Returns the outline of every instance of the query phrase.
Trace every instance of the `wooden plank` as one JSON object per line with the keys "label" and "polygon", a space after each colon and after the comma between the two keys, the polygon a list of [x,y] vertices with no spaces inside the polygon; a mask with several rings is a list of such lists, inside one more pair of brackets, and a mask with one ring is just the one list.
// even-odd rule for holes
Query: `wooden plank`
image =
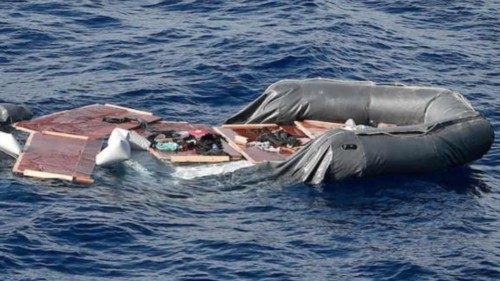
{"label": "wooden plank", "polygon": [[19,123],[16,123],[12,124],[12,127],[16,129],[17,130],[25,132],[30,134],[35,132],[37,131],[29,129],[22,127],[21,127],[17,125]]}
{"label": "wooden plank", "polygon": [[[24,156],[24,152],[22,152],[17,159],[14,166],[13,167],[13,172],[16,173],[21,173],[23,172],[19,170],[19,166]],[[27,139],[24,146],[23,151],[26,151],[28,146],[30,145],[32,140],[35,133],[36,132],[34,132],[30,134]]]}
{"label": "wooden plank", "polygon": [[301,121],[304,122],[311,126],[327,128],[328,128],[342,127],[346,125],[343,123],[334,122],[330,122],[315,120],[305,120]]}
{"label": "wooden plank", "polygon": [[295,126],[291,125],[280,125],[280,129],[282,129],[286,132],[298,138],[303,138],[308,136],[301,130]]}
{"label": "wooden plank", "polygon": [[230,157],[226,155],[219,156],[201,155],[188,155],[184,156],[180,155],[172,155],[170,159],[172,163],[208,163],[225,162],[230,161]]}
{"label": "wooden plank", "polygon": [[329,122],[314,120],[305,120],[301,121],[295,121],[294,124],[301,130],[310,138],[312,139],[316,138],[329,130],[343,128],[345,125],[342,123],[337,123]]}
{"label": "wooden plank", "polygon": [[51,178],[79,182],[88,184],[93,182],[91,175],[95,165],[95,157],[100,151],[102,144],[102,140],[98,139],[88,139],[76,138],[72,136],[45,134],[36,132],[30,135],[26,143],[24,151],[18,159],[13,169],[14,172],[29,176],[43,178]]}
{"label": "wooden plank", "polygon": [[241,136],[238,135],[234,137],[234,141],[239,144],[242,145],[246,145],[248,142],[248,138]]}
{"label": "wooden plank", "polygon": [[23,160],[24,153],[20,153],[20,154],[16,160],[16,161],[13,167],[12,171],[15,173],[22,173],[19,169],[19,165],[20,165],[22,158]]}
{"label": "wooden plank", "polygon": [[70,134],[64,133],[55,132],[49,131],[44,131],[41,133],[48,135],[58,136],[65,137],[74,138],[78,139],[87,140],[88,138],[87,136],[77,135]]}
{"label": "wooden plank", "polygon": [[44,172],[27,169],[25,169],[23,173],[23,175],[29,177],[33,177],[45,179],[56,179],[68,181],[73,181],[74,177],[70,175],[59,174],[55,173]]}
{"label": "wooden plank", "polygon": [[259,149],[259,147],[247,146],[237,140],[242,137],[246,138],[249,142],[256,141],[261,134],[263,129],[266,129],[270,131],[282,130],[298,138],[302,145],[310,141],[310,138],[302,131],[294,126],[290,125],[262,124],[236,124],[229,127],[224,127],[214,128],[222,135],[223,135],[230,145],[252,163],[257,163],[267,161],[281,161],[285,159],[290,155],[296,152],[298,148],[290,149],[284,147],[280,147],[280,153],[272,152]]}
{"label": "wooden plank", "polygon": [[105,106],[109,107],[113,107],[119,109],[127,110],[127,111],[135,113],[144,115],[148,115],[153,116],[153,113],[145,111],[141,111],[139,110],[126,107],[110,104],[105,104]]}
{"label": "wooden plank", "polygon": [[158,159],[163,161],[170,160],[171,154],[164,153],[156,149],[152,148],[148,149],[149,153]]}
{"label": "wooden plank", "polygon": [[280,147],[280,152],[285,153],[292,154],[298,151],[297,149],[286,147]]}
{"label": "wooden plank", "polygon": [[280,125],[280,128],[287,132],[288,133],[298,138],[302,146],[308,143],[311,139],[306,133],[296,126],[290,125]]}
{"label": "wooden plank", "polygon": [[95,182],[92,178],[82,177],[77,177],[75,176],[73,180],[74,182],[82,184],[89,185],[94,184]]}
{"label": "wooden plank", "polygon": [[[281,161],[287,158],[288,155],[270,152],[262,150],[256,147],[249,147],[242,145],[237,144],[234,140],[238,133],[234,131],[235,127],[231,128],[215,127],[214,130],[224,137],[230,146],[242,155],[249,161],[254,164],[267,161]],[[256,129],[255,128],[250,129]]]}
{"label": "wooden plank", "polygon": [[198,155],[195,150],[182,151],[178,152],[171,152],[161,151],[157,149],[153,148],[150,148],[149,151],[151,154],[160,160],[166,161],[170,161],[172,156],[174,155],[185,156],[194,156]]}
{"label": "wooden plank", "polygon": [[241,160],[243,157],[240,153],[231,146],[229,145],[227,141],[223,140],[222,141],[223,151],[229,155],[231,160],[233,161],[237,160]]}
{"label": "wooden plank", "polygon": [[[195,150],[175,152],[168,152],[160,151],[154,148],[149,149],[150,154],[163,161],[171,161],[175,158],[175,162],[187,162],[185,163],[202,162],[210,163],[217,162],[221,162],[233,160],[239,160],[243,158],[242,155],[232,148],[226,141],[222,141],[223,151],[229,155],[227,156],[217,158],[203,157],[204,155],[197,154]],[[151,130],[156,131],[167,131],[171,130],[176,131],[187,131],[197,129],[204,130],[213,134],[217,134],[214,129],[203,124],[193,124],[185,122],[160,121],[150,125],[150,131],[142,129],[137,129],[136,132],[143,136],[147,137],[151,135]]]}
{"label": "wooden plank", "polygon": [[117,106],[96,104],[55,113],[40,117],[30,120],[18,122],[14,125],[17,129],[31,132],[36,131],[40,132],[47,131],[75,135],[86,136],[95,138],[100,137],[104,137],[110,134],[112,130],[116,128],[131,129],[137,128],[141,125],[136,122],[128,122],[117,124],[110,123],[103,121],[103,117],[124,118],[122,117],[136,118],[149,123],[155,122],[161,120],[161,118],[147,113]]}
{"label": "wooden plank", "polygon": [[298,128],[306,134],[309,138],[314,139],[316,136],[304,126],[303,126],[302,122],[298,121],[294,121],[294,123],[297,127]]}
{"label": "wooden plank", "polygon": [[254,164],[258,163],[247,153],[247,152],[244,148],[244,147],[239,145],[233,141],[232,140],[236,134],[236,133],[228,128],[216,127],[214,127],[214,130],[224,137],[230,146],[239,153],[249,161]]}

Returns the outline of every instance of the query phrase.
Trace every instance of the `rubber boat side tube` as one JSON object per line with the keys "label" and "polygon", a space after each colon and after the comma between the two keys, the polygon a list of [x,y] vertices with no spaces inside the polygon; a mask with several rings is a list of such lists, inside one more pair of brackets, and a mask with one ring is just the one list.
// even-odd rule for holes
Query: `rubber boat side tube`
{"label": "rubber boat side tube", "polygon": [[[326,178],[336,180],[352,177],[360,177],[391,173],[408,173],[441,170],[453,166],[462,165],[480,158],[489,150],[494,140],[494,132],[490,123],[460,94],[443,88],[377,84],[372,82],[362,82],[342,81],[318,78],[302,80],[283,80],[271,85],[260,97],[229,119],[226,123],[270,123],[291,124],[296,120],[344,121],[351,118],[357,123],[373,126],[359,130],[351,131],[340,129],[331,130],[312,141],[286,161],[267,163],[278,175],[291,176],[303,182],[319,183]],[[397,127],[377,128],[377,123],[394,123]]]}

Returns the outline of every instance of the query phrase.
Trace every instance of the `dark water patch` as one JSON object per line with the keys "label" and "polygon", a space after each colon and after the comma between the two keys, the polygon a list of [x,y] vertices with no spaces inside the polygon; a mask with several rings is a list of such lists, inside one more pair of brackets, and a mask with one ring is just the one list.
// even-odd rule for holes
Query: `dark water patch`
{"label": "dark water patch", "polygon": [[190,12],[201,13],[214,11],[218,10],[222,6],[223,2],[217,0],[208,2],[200,0],[181,1],[173,0],[164,0],[154,4],[143,6],[146,8],[160,8],[166,10],[173,11]]}
{"label": "dark water patch", "polygon": [[95,16],[90,18],[80,19],[75,20],[75,23],[82,25],[85,27],[92,28],[104,28],[108,27],[119,26],[121,23],[119,19],[107,16],[99,15],[100,16]]}

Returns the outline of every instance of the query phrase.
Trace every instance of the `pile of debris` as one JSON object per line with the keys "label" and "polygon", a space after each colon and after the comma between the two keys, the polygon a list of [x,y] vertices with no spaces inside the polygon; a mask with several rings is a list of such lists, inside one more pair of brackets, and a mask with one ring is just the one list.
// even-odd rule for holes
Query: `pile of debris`
{"label": "pile of debris", "polygon": [[[64,180],[86,184],[90,184],[94,182],[91,176],[96,165],[101,166],[110,165],[130,159],[132,150],[147,150],[158,159],[178,164],[197,163],[214,163],[240,160],[244,158],[252,163],[258,163],[268,161],[282,161],[297,151],[305,144],[322,132],[343,126],[342,124],[314,121],[296,122],[295,126],[272,124],[249,124],[227,125],[212,128],[207,125],[165,121],[151,113],[109,104],[96,104],[59,112],[29,120],[33,114],[26,107],[0,104],[0,126],[5,127],[10,125],[14,128],[29,134],[23,150],[12,134],[0,132],[0,150],[18,159],[12,171],[25,176]],[[103,144],[107,139],[107,146],[102,150]]]}

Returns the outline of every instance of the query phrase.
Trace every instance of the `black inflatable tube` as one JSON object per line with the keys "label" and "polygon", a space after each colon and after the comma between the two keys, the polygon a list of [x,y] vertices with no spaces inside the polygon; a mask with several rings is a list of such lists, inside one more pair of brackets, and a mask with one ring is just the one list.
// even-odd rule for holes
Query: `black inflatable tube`
{"label": "black inflatable tube", "polygon": [[343,81],[317,78],[313,79],[280,81],[270,86],[263,95],[229,119],[226,123],[270,123],[291,124],[296,120],[312,119],[326,121],[342,121],[352,118],[358,124],[375,125],[381,122],[392,123],[398,126],[390,128],[380,128],[372,127],[351,131],[339,129],[330,131],[317,138],[285,162],[268,163],[277,175],[289,176],[304,182],[319,183],[326,178],[337,180],[352,177],[370,176],[391,173],[409,173],[441,170],[446,168],[465,164],[478,159],[488,152],[494,140],[494,133],[491,125],[461,94],[442,88],[393,85],[381,85],[370,82]]}

